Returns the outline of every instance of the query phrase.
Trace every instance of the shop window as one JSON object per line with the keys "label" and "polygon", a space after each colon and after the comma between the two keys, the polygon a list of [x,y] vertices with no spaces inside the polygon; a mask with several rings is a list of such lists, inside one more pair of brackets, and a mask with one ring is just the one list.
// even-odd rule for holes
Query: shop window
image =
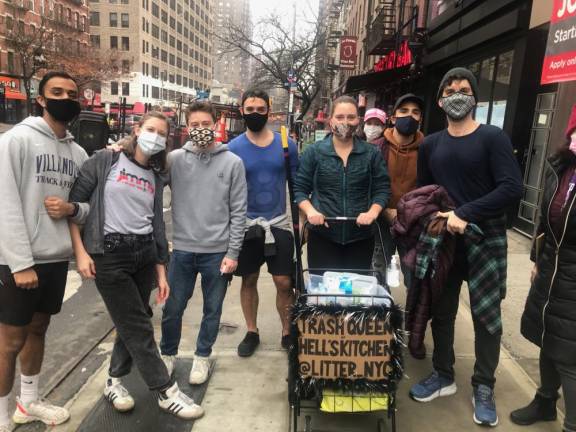
{"label": "shop window", "polygon": [[490,57],[466,66],[477,76],[479,91],[477,105],[475,109],[475,120],[484,124],[490,124],[502,128],[504,123],[511,76],[514,52],[510,51],[498,55]]}

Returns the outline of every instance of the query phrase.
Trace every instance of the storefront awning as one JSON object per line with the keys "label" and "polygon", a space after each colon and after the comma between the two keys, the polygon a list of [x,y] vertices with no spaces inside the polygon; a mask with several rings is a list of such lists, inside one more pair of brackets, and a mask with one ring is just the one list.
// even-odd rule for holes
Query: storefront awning
{"label": "storefront awning", "polygon": [[356,93],[363,90],[375,90],[386,86],[395,81],[405,77],[408,73],[411,66],[409,65],[403,67],[387,70],[380,72],[373,72],[361,75],[352,76],[346,81],[345,94]]}

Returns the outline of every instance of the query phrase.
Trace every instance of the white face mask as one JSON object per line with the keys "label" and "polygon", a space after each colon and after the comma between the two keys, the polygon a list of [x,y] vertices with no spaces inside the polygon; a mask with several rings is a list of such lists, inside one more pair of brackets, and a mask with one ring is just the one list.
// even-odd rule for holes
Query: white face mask
{"label": "white face mask", "polygon": [[365,125],[364,128],[364,132],[368,141],[371,141],[381,137],[384,129],[383,126],[375,125]]}
{"label": "white face mask", "polygon": [[155,132],[142,131],[138,137],[137,142],[143,154],[150,157],[166,149],[166,137],[161,136]]}

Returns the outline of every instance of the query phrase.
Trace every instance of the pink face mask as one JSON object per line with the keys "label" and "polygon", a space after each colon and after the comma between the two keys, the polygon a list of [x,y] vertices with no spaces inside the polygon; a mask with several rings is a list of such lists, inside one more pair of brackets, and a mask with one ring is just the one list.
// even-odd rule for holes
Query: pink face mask
{"label": "pink face mask", "polygon": [[571,142],[569,147],[570,151],[572,151],[576,156],[576,134],[573,134],[571,137]]}

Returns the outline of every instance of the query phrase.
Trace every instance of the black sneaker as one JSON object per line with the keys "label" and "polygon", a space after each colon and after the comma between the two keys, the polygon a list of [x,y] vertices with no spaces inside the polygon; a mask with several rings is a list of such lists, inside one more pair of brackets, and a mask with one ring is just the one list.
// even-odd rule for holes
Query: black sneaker
{"label": "black sneaker", "polygon": [[257,347],[260,343],[259,334],[255,332],[248,331],[245,337],[238,347],[238,355],[241,357],[248,357],[252,356],[255,351]]}
{"label": "black sneaker", "polygon": [[288,350],[289,350],[291,344],[291,340],[290,335],[283,335],[281,339],[281,345],[283,349]]}

